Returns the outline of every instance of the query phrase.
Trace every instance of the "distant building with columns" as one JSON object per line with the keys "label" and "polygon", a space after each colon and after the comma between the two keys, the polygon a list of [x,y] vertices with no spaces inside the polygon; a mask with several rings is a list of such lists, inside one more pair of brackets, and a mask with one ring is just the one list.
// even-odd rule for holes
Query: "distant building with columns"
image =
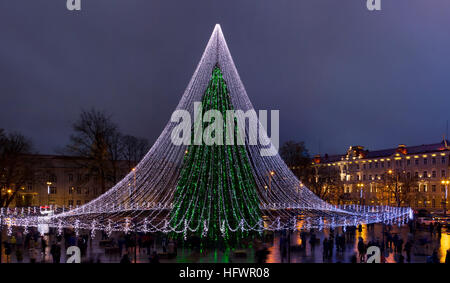
{"label": "distant building with columns", "polygon": [[351,146],[344,155],[317,155],[312,159],[318,175],[322,166],[335,168],[342,183],[340,197],[334,202],[345,203],[362,203],[368,205],[393,205],[410,206],[416,209],[443,210],[444,206],[448,202],[446,196],[446,185],[441,181],[449,180],[450,150],[449,142],[445,139],[439,143],[414,146],[408,146],[401,144],[394,148],[371,151],[366,149],[362,146]]}

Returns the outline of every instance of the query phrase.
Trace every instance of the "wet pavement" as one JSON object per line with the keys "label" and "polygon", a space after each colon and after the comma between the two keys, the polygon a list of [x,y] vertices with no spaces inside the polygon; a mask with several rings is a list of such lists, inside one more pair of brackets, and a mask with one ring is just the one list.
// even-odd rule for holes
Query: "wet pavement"
{"label": "wet pavement", "polygon": [[[302,243],[299,232],[291,233],[291,243],[290,260],[287,253],[284,257],[279,246],[284,237],[280,234],[275,234],[272,242],[266,243],[268,251],[266,262],[271,263],[289,262],[294,263],[350,262],[353,255],[357,255],[357,243],[360,236],[367,245],[369,241],[383,240],[382,225],[378,224],[371,229],[364,225],[361,231],[356,230],[354,238],[345,243],[345,250],[337,252],[335,243],[331,258],[323,259],[323,239],[329,237],[331,231],[327,230],[314,232],[318,240],[313,249],[309,240],[309,234],[307,232],[306,243]],[[231,250],[221,251],[217,249],[199,252],[188,248],[178,247],[176,257],[168,259],[161,245],[158,243],[151,248],[151,253],[156,250],[159,255],[159,261],[163,263],[179,262],[212,263],[224,262],[243,263],[251,263],[256,262],[256,250],[251,248],[239,250]],[[440,262],[444,262],[447,250],[450,249],[450,231],[443,229],[440,239],[437,234],[431,234],[427,229],[415,231],[414,235],[409,234],[409,227],[405,225],[401,227],[393,226],[391,232],[392,236],[396,234],[406,243],[408,238],[414,242],[411,254],[411,263],[425,263],[434,250],[437,249]],[[90,240],[85,255],[81,258],[81,262],[94,262],[109,263],[120,262],[121,257],[116,250],[111,253],[105,248],[100,246],[100,233],[98,233],[96,239]],[[137,263],[145,263],[150,261],[145,248],[138,248],[135,254],[134,248],[129,248],[130,259],[134,262],[136,256]],[[46,247],[44,255],[38,248],[37,261],[51,263],[50,247]],[[386,262],[393,263],[398,260],[398,254],[393,253],[392,250],[386,249],[384,255]],[[13,263],[17,262],[15,249],[13,249],[8,261]],[[28,248],[23,253],[23,262],[30,263]],[[62,246],[61,262],[66,262],[64,240]],[[2,256],[2,263],[8,262],[3,249]],[[336,229],[333,234],[342,233],[342,229]],[[4,233],[3,240],[9,240]],[[406,263],[406,253],[402,253]],[[122,254],[127,253],[124,247]]]}

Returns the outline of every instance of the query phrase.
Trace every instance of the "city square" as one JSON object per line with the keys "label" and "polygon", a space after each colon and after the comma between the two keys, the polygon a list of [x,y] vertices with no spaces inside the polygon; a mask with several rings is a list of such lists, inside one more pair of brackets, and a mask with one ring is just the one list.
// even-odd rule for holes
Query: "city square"
{"label": "city square", "polygon": [[[12,108],[20,103],[38,114],[16,118],[10,110],[1,111],[0,140],[0,263],[173,263],[177,264],[200,263],[258,264],[275,263],[450,263],[450,217],[448,213],[448,191],[450,184],[450,149],[446,108],[429,110],[424,122],[396,106],[409,104],[422,110],[421,92],[413,92],[415,99],[405,100],[408,87],[400,91],[392,75],[378,86],[384,90],[369,95],[374,89],[370,78],[361,77],[362,70],[383,61],[381,71],[391,71],[389,57],[391,53],[400,56],[402,48],[394,45],[379,53],[383,60],[362,65],[357,55],[345,55],[350,64],[325,65],[326,59],[342,60],[323,45],[313,36],[308,37],[316,46],[302,53],[276,42],[272,48],[282,51],[276,56],[265,56],[265,46],[239,36],[241,27],[229,15],[217,18],[226,24],[191,18],[188,23],[203,29],[186,31],[181,23],[179,28],[148,27],[155,34],[147,39],[138,29],[136,38],[124,41],[112,34],[102,39],[109,45],[89,45],[93,30],[105,23],[88,23],[78,34],[88,49],[74,52],[83,58],[72,62],[87,73],[75,72],[72,65],[62,68],[67,76],[77,75],[79,83],[60,94],[53,89],[63,78],[52,80],[41,78],[41,88],[36,101],[26,98],[31,92],[12,82],[22,79],[18,72],[0,69],[0,73],[14,78],[5,81],[3,103]],[[280,33],[253,27],[247,31],[268,37],[267,44]],[[436,109],[446,104],[445,88],[436,88],[434,97],[445,102],[433,104]],[[368,1],[365,13],[381,13],[381,4]],[[87,17],[78,0],[67,12]],[[1,50],[24,69],[18,61],[25,52],[13,57],[14,49]],[[276,94],[269,95],[269,83],[273,78],[278,84]],[[417,75],[410,67],[402,79],[409,82]],[[271,71],[282,62],[289,71],[283,73]],[[310,33],[287,33],[285,37],[298,39]],[[59,45],[46,59],[58,61]],[[422,74],[422,78],[443,84],[447,81]],[[138,18],[129,18],[131,22],[148,18],[141,8]],[[224,26],[230,26],[231,41],[226,41]],[[322,64],[313,63],[316,52],[321,52]],[[234,58],[228,46],[239,46],[237,54]],[[369,19],[363,23],[383,34]],[[313,76],[306,74],[316,66],[322,69]],[[52,74],[56,77],[55,66],[43,64]],[[243,81],[248,78],[251,83],[248,94]],[[303,60],[308,64],[306,70],[296,66]],[[206,21],[209,25],[209,40],[204,34]],[[124,4],[118,4],[110,12],[117,13]],[[410,57],[403,57],[402,68],[410,62]],[[150,52],[137,43],[144,39]],[[323,72],[332,72],[328,79],[322,80]],[[238,71],[241,60],[244,70],[242,78]],[[350,46],[349,41],[342,41],[339,48]],[[187,83],[181,80],[188,72],[191,76]],[[161,4],[166,14],[173,8]],[[9,44],[14,45],[13,36],[8,32]],[[270,62],[265,72],[259,64]],[[306,18],[313,27],[317,18]],[[280,27],[297,28],[282,22]],[[300,39],[298,47],[308,46]],[[290,20],[303,19],[291,14]],[[397,101],[392,105],[385,105],[391,99]],[[381,96],[385,104],[374,100]],[[57,112],[39,110],[48,107]],[[130,33],[121,30],[123,38]],[[55,32],[45,28],[44,34]],[[22,82],[25,88],[34,87]]]}
{"label": "city square", "polygon": [[[93,239],[86,235],[87,243],[81,259],[81,263],[120,263],[126,254],[129,262],[146,263],[156,262],[165,263],[287,263],[350,263],[354,261],[359,263],[367,261],[367,254],[361,259],[357,248],[360,236],[367,247],[373,245],[384,246],[383,257],[383,262],[390,263],[426,263],[430,261],[429,255],[436,251],[437,260],[442,263],[446,261],[447,252],[450,247],[450,232],[444,228],[439,236],[439,231],[430,232],[428,227],[422,227],[411,232],[410,228],[402,226],[385,227],[386,232],[390,230],[389,234],[385,233],[383,238],[382,225],[376,223],[373,228],[365,226],[352,232],[343,233],[340,229],[333,230],[333,246],[328,251],[324,251],[323,239],[330,239],[330,231],[313,231],[317,240],[313,245],[311,241],[311,233],[307,232],[293,232],[290,237],[290,252],[286,245],[287,233],[276,233],[273,238],[264,242],[256,240],[251,247],[230,249],[205,249],[195,248],[190,245],[190,241],[177,243],[161,235],[151,235],[139,234],[137,240],[132,237],[131,243],[127,242],[123,234],[114,235],[110,238],[102,240],[101,233],[97,233],[97,237]],[[35,242],[34,261],[38,263],[54,263],[54,250],[52,253],[52,243],[60,246],[63,252],[72,240],[63,238],[58,239],[54,234],[43,238],[47,243],[44,248],[45,256],[42,247],[42,238],[37,237]],[[29,241],[27,244],[23,237],[19,236],[11,250],[10,255],[3,254],[1,262],[28,262],[32,259]],[[69,256],[62,252],[58,256],[60,263],[66,262]],[[339,245],[337,240],[339,235],[344,235],[346,239],[343,247]],[[398,242],[396,250],[394,238],[396,234],[402,242],[402,248]],[[409,252],[406,244],[408,241],[412,243]],[[77,245],[83,248],[82,240]],[[260,256],[264,246],[264,256]],[[18,257],[17,250],[21,256]],[[155,261],[155,251],[157,256]],[[408,262],[408,253],[410,257]]]}

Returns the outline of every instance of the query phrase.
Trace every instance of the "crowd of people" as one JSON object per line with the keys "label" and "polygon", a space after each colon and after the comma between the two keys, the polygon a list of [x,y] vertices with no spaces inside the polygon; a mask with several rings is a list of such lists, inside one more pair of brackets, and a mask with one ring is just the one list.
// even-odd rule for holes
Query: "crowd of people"
{"label": "crowd of people", "polygon": [[[349,263],[366,262],[371,255],[367,253],[369,247],[378,247],[380,251],[380,262],[386,262],[390,254],[396,263],[412,262],[412,252],[426,255],[426,262],[433,263],[440,263],[437,247],[431,243],[441,240],[442,234],[442,225],[438,223],[433,223],[428,226],[420,225],[412,220],[409,224],[409,233],[400,233],[390,225],[382,225],[383,231],[377,235],[374,231],[374,224],[367,225],[365,233],[370,234],[369,241],[365,242],[363,238],[357,235],[362,233],[363,229],[362,225],[342,228],[329,229],[325,232],[312,229],[308,231],[302,230],[297,236],[293,236],[285,231],[278,233],[280,257],[282,261],[295,256],[304,256],[307,249],[312,254],[316,254],[316,249],[322,250],[322,262],[345,261],[343,257],[350,253]],[[90,252],[88,257],[88,248],[93,246],[91,234],[82,234],[78,235],[72,230],[65,228],[60,236],[54,228],[43,235],[35,229],[31,229],[25,234],[20,231],[16,231],[3,242],[3,251],[5,262],[11,262],[13,256],[16,262],[21,263],[26,259],[29,263],[44,262],[61,263],[63,252],[68,246],[77,246],[85,262],[101,262],[100,256]],[[159,263],[161,256],[168,259],[177,257],[177,241],[163,234],[137,233],[115,233],[109,236],[106,232],[101,231],[99,242],[100,248],[111,250],[114,255],[119,258],[121,263],[130,263],[138,259],[147,256],[148,262]],[[259,263],[265,262],[269,253],[268,243],[274,240],[274,235],[265,235],[263,239],[253,243],[255,250],[255,261]],[[189,244],[193,250],[199,245],[195,239],[190,239],[183,244]],[[292,247],[292,237],[299,237],[301,245]],[[444,262],[450,263],[450,251],[447,252]],[[416,233],[419,228],[422,233]],[[429,236],[425,235],[429,230]]]}
{"label": "crowd of people", "polygon": [[[323,233],[322,246],[321,250],[322,254],[322,262],[332,262],[333,260],[340,262],[346,252],[356,251],[346,260],[351,263],[364,262],[373,254],[368,254],[368,247],[379,247],[380,255],[380,262],[387,262],[387,258],[392,255],[395,263],[412,262],[413,247],[416,253],[425,257],[427,263],[440,263],[437,246],[433,246],[433,240],[439,242],[442,235],[442,225],[438,222],[432,223],[427,226],[420,225],[415,221],[409,222],[409,232],[406,237],[403,236],[390,225],[382,225],[383,230],[380,236],[376,237],[374,232],[375,224],[366,225],[367,233],[371,234],[370,240],[366,242],[360,236],[356,242],[357,231],[361,234],[363,230],[362,225],[348,227],[344,228],[328,229],[327,233]],[[283,261],[287,254],[287,250],[291,248],[294,252],[299,251],[292,256],[305,256],[305,252],[308,248],[312,256],[316,253],[316,247],[321,244],[318,235],[318,231],[312,229],[308,231],[301,231],[299,235],[301,245],[298,247],[287,244],[289,240],[285,233],[280,233],[280,254]],[[422,232],[427,230],[431,231],[429,237],[416,236],[418,228]],[[446,252],[445,262],[450,264],[450,251]],[[338,256],[333,258],[334,251]]]}
{"label": "crowd of people", "polygon": [[[15,231],[2,242],[3,258],[7,264],[11,262],[13,257],[17,263],[23,263],[25,258],[29,263],[38,263],[47,262],[60,263],[62,259],[62,253],[67,247],[74,246],[79,248],[81,258],[85,259],[85,262],[92,262],[101,263],[100,255],[91,252],[88,258],[88,248],[93,246],[93,239],[90,234],[82,234],[78,235],[72,230],[66,228],[60,236],[53,228],[48,233],[42,234],[35,229],[29,229],[29,232],[25,234],[20,231]],[[138,233],[136,236],[134,233],[111,235],[110,237],[102,230],[101,235],[100,242],[105,241],[107,245],[99,248],[114,250],[113,255],[118,256],[123,263],[132,262],[135,254],[147,254],[149,262],[155,263],[159,263],[159,256],[156,249],[156,240],[161,247],[163,254],[167,254],[168,258],[175,257],[177,253],[177,243],[172,239],[164,235],[158,235],[147,233]]]}
{"label": "crowd of people", "polygon": [[62,250],[61,245],[62,237],[54,237],[51,234],[43,235],[36,231],[32,231],[25,234],[22,232],[18,231],[9,237],[3,242],[3,246],[6,262],[11,262],[11,255],[15,255],[16,262],[21,263],[24,261],[24,254],[28,255],[29,263],[44,262],[48,251],[47,247],[49,247],[49,252],[52,258],[52,263],[59,263],[61,259],[61,252]]}

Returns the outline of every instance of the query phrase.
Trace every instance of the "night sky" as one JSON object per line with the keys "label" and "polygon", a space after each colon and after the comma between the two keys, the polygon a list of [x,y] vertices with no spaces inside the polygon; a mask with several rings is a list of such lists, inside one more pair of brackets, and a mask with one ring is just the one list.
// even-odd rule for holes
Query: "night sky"
{"label": "night sky", "polygon": [[33,140],[35,150],[41,153],[53,153],[68,143],[72,124],[82,109],[97,108],[111,114],[124,133],[145,137],[154,142],[168,121],[198,62],[215,24],[220,23],[244,85],[256,109],[280,109],[281,141],[292,140],[305,141],[311,153],[343,153],[350,145],[361,144],[372,150],[396,146],[400,143],[411,145],[439,142],[446,130],[446,120],[450,120],[448,109],[450,102],[450,0],[382,0],[383,12],[366,11],[365,0],[159,0],[82,0],[82,12],[66,11],[66,0],[2,0],[0,7],[0,127],[10,131],[19,131]]}

